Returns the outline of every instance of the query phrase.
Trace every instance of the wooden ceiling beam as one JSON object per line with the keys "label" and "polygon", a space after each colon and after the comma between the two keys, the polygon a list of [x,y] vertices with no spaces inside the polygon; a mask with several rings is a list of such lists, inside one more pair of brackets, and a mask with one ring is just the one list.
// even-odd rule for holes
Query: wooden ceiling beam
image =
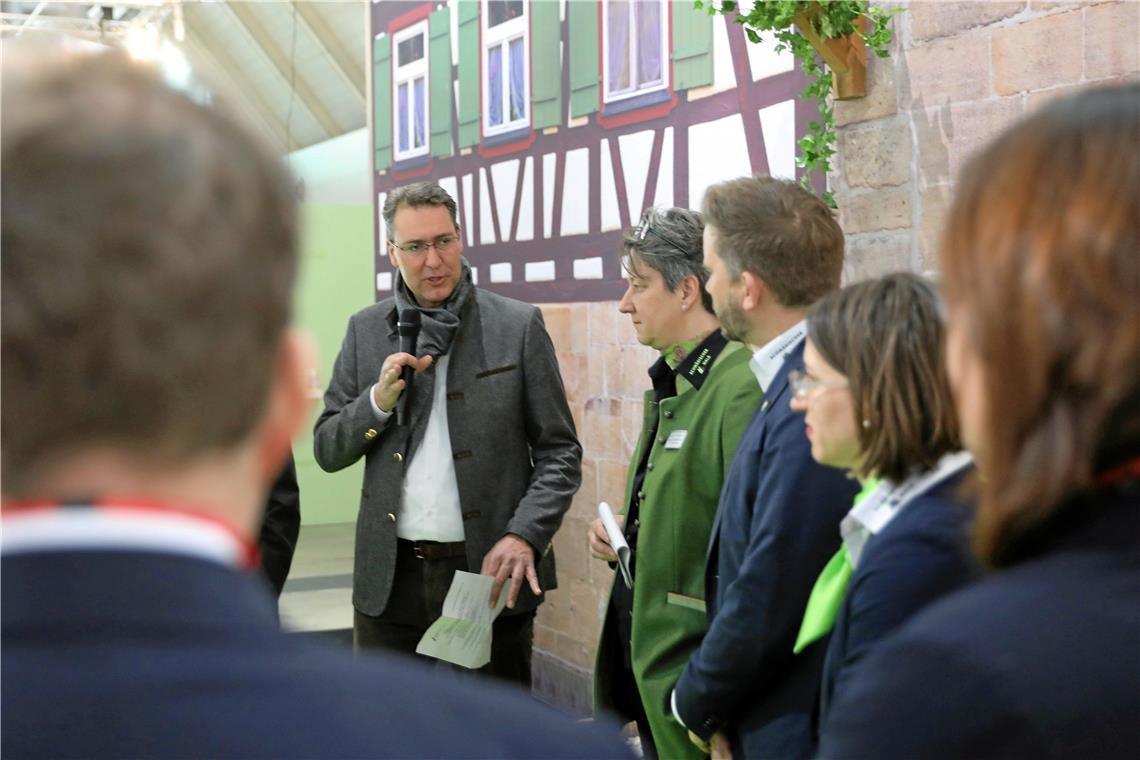
{"label": "wooden ceiling beam", "polygon": [[302,104],[313,116],[329,138],[344,134],[347,130],[335,120],[320,98],[295,67],[291,67],[290,62],[285,54],[275,43],[255,16],[250,4],[242,2],[226,2],[225,6],[238,21],[261,51],[269,60],[287,84],[292,80],[292,84]]}
{"label": "wooden ceiling beam", "polygon": [[290,135],[287,143],[287,131],[285,125],[256,86],[222,47],[209,45],[195,29],[190,13],[187,13],[185,29],[187,44],[208,67],[212,78],[224,78],[232,89],[234,97],[225,100],[233,106],[241,109],[260,123],[278,148],[282,148],[284,153],[299,148],[297,140]]}
{"label": "wooden ceiling beam", "polygon": [[352,56],[341,43],[319,10],[320,4],[293,0],[304,26],[313,38],[325,51],[333,63],[334,67],[355,92],[361,105],[366,105],[366,96],[365,51],[360,51],[360,55]]}

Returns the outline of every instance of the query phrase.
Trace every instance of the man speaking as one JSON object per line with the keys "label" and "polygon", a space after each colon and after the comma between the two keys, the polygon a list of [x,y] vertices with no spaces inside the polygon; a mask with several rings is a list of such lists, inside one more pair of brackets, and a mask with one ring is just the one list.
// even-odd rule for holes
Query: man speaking
{"label": "man speaking", "polygon": [[[345,468],[365,456],[365,471],[356,536],[354,579],[354,639],[358,648],[381,647],[411,653],[430,624],[441,615],[443,602],[456,569],[494,576],[493,598],[508,593],[507,608],[495,621],[489,674],[530,687],[534,614],[542,593],[557,586],[551,541],[580,484],[581,452],[551,341],[538,308],[476,288],[462,250],[454,200],[435,182],[420,182],[391,191],[383,208],[389,259],[398,270],[394,296],[357,312],[350,320],[314,432],[315,459],[328,472]],[[420,324],[414,353],[408,349],[416,316]]]}

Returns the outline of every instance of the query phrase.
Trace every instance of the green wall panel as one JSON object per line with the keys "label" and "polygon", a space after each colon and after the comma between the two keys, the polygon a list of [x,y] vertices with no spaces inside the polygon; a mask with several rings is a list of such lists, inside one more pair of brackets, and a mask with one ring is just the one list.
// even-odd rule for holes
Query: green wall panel
{"label": "green wall panel", "polygon": [[599,67],[599,31],[598,4],[590,2],[571,2],[566,3],[569,20],[569,48],[570,70],[570,116],[577,117],[594,112],[598,109],[600,76]]}
{"label": "green wall panel", "polygon": [[390,62],[391,40],[387,34],[374,38],[373,49],[373,127],[375,158],[375,170],[385,170],[390,166],[392,157],[392,104]]}
{"label": "green wall panel", "polygon": [[[374,302],[374,273],[372,208],[365,205],[304,204],[302,208],[302,263],[295,304],[295,323],[310,333],[317,344],[317,380],[322,394],[327,384],[351,315]],[[311,419],[294,444],[301,493],[302,519],[305,525],[351,522],[356,520],[363,474],[363,461],[336,473],[326,473],[315,463],[312,444],[312,426],[324,406],[319,399],[313,401]]]}
{"label": "green wall panel", "polygon": [[452,94],[453,90],[450,36],[450,15],[449,10],[446,6],[432,13],[430,17],[430,44],[429,48],[430,86],[431,154],[437,157],[448,157],[452,154],[451,141],[452,111]]}
{"label": "green wall panel", "polygon": [[556,2],[535,2],[530,5],[531,28],[532,92],[533,128],[538,129],[559,125],[561,120],[561,66],[560,45],[561,35],[560,4]]}
{"label": "green wall panel", "polygon": [[673,0],[673,32],[674,90],[679,91],[712,84],[714,77],[714,65],[712,52],[713,40],[713,18],[703,9],[695,9],[691,0]]}
{"label": "green wall panel", "polygon": [[480,132],[479,122],[481,109],[479,101],[480,93],[479,11],[480,3],[469,1],[457,3],[458,41],[458,92],[459,148],[471,147],[478,143]]}

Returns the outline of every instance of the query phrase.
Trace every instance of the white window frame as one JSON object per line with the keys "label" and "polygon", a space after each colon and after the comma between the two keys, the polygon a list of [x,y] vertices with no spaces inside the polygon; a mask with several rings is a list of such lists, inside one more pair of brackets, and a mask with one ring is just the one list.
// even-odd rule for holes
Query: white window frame
{"label": "white window frame", "polygon": [[[397,162],[419,157],[428,154],[430,150],[430,112],[429,49],[428,22],[426,19],[392,34],[392,50],[391,57],[393,82],[392,89],[393,154]],[[409,86],[408,146],[412,146],[406,151],[400,151],[399,116],[399,87],[403,84],[409,84],[422,77],[424,81],[424,145],[414,148],[415,115],[414,98],[414,87]],[[399,44],[418,35],[423,35],[423,58],[408,64],[399,66]]]}
{"label": "white window frame", "polygon": [[[613,103],[655,92],[666,90],[670,87],[670,65],[671,59],[667,36],[669,24],[669,4],[664,0],[656,0],[660,7],[662,83],[624,92],[614,93],[610,91],[610,62],[609,47],[611,38],[609,27],[609,12],[610,0],[603,0],[602,7],[603,42],[605,46],[603,53],[603,103]],[[631,34],[631,44],[628,52],[632,60],[636,60],[638,39],[636,34]],[[630,28],[633,29],[633,10],[635,5],[645,3],[653,0],[638,0],[630,3]]]}
{"label": "white window frame", "polygon": [[[523,14],[519,17],[489,28],[489,11],[488,0],[481,0],[481,24],[482,28],[481,53],[482,88],[483,94],[483,136],[489,137],[529,127],[531,123],[531,107],[530,86],[531,74],[529,8],[529,0],[523,0]],[[509,43],[520,36],[523,41],[523,86],[525,109],[525,117],[494,126],[490,125],[490,110],[488,103],[491,91],[489,79],[488,53],[491,48],[498,46],[502,48],[503,97],[502,112],[504,120],[509,116],[510,86]]]}

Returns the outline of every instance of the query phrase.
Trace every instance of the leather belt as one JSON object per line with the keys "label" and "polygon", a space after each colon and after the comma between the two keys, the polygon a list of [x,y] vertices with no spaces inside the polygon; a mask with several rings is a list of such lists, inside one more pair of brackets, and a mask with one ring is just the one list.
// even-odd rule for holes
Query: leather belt
{"label": "leather belt", "polygon": [[398,547],[411,552],[417,559],[438,560],[461,556],[466,556],[465,542],[414,541],[397,538]]}

